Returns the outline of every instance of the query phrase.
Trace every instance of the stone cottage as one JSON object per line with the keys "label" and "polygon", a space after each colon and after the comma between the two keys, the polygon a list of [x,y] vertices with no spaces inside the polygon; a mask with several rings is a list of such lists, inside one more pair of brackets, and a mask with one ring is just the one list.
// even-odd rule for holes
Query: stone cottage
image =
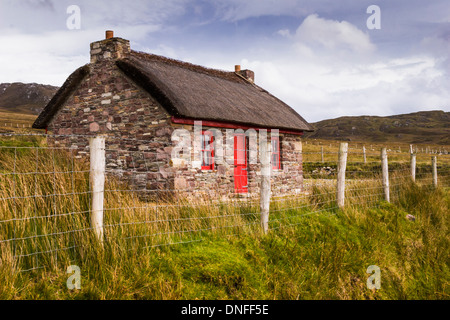
{"label": "stone cottage", "polygon": [[[33,124],[33,128],[45,129],[53,133],[49,138],[50,144],[82,151],[88,144],[88,136],[106,134],[106,159],[108,171],[121,177],[133,187],[145,192],[162,191],[184,191],[190,193],[201,190],[225,195],[236,194],[246,195],[259,194],[260,168],[258,161],[249,161],[252,138],[257,136],[261,129],[266,129],[272,148],[272,192],[276,195],[301,192],[303,182],[302,175],[301,136],[304,131],[312,131],[311,127],[296,111],[254,83],[254,72],[237,67],[231,72],[212,69],[156,55],[132,51],[128,40],[112,36],[112,31],[106,31],[106,39],[90,44],[90,63],[74,71],[43,110]],[[177,130],[191,134],[191,141],[198,141],[199,145],[188,148],[190,154],[183,153],[183,160],[174,157],[174,148],[179,142],[174,134]],[[200,131],[193,126],[202,123]]]}

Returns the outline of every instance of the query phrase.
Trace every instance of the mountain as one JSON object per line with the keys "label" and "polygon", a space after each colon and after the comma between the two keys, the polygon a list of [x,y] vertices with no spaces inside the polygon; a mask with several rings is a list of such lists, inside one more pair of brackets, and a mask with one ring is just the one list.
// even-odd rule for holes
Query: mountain
{"label": "mountain", "polygon": [[327,139],[349,141],[388,142],[400,142],[417,144],[422,143],[450,145],[450,112],[439,111],[427,111],[382,117],[376,116],[347,116],[311,123],[316,131],[304,134],[306,138]]}
{"label": "mountain", "polygon": [[59,88],[54,86],[32,83],[21,83],[17,82],[15,83],[4,83],[0,84],[0,111],[30,114],[37,115],[53,96]]}
{"label": "mountain", "polygon": [[[305,138],[338,140],[347,141],[388,142],[397,142],[417,144],[421,143],[450,145],[450,112],[438,111],[425,111],[384,117],[374,116],[347,116],[310,123],[316,130],[310,133],[305,133]],[[32,83],[15,83],[0,83],[0,112],[8,112],[37,115],[59,89],[55,86]]]}

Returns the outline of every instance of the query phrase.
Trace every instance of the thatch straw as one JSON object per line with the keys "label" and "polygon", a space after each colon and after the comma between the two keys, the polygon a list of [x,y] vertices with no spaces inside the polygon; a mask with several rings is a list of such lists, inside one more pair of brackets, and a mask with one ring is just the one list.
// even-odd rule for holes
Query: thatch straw
{"label": "thatch straw", "polygon": [[129,57],[116,62],[119,68],[129,77],[155,97],[171,115],[194,119],[221,121],[252,126],[303,131],[312,131],[312,127],[296,112],[292,108],[263,89],[243,79],[234,73],[211,69],[159,56],[141,53],[132,51]]}

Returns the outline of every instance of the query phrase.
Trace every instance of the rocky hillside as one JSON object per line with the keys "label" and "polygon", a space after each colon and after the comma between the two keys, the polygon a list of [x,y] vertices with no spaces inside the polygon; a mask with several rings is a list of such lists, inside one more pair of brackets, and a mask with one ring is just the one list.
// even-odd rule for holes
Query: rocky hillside
{"label": "rocky hillside", "polygon": [[58,89],[58,87],[33,83],[23,84],[25,83],[2,83],[0,86],[0,111],[20,113],[31,114],[39,114],[39,113],[52,97]]}
{"label": "rocky hillside", "polygon": [[438,111],[426,111],[420,112],[383,117],[373,116],[365,116],[343,117],[321,121],[312,124],[316,131],[304,135],[308,138],[325,139],[351,141],[395,142],[415,143],[413,144],[424,143],[450,145],[450,112]]}

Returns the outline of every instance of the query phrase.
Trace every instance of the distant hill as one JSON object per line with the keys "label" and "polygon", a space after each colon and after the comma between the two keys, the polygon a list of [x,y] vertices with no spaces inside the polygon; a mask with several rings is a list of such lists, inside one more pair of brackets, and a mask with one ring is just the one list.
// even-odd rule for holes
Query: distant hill
{"label": "distant hill", "polygon": [[[450,145],[450,112],[439,111],[427,111],[383,117],[375,116],[347,116],[310,123],[316,130],[310,133],[305,133],[306,138],[324,139],[348,141],[389,142],[398,142],[418,144],[422,143]],[[4,83],[0,84],[0,112],[29,114],[30,115],[37,115],[50,100],[59,88],[54,86],[32,83]]]}
{"label": "distant hill", "polygon": [[0,111],[19,113],[32,114],[37,115],[54,95],[58,89],[58,87],[33,83],[4,83],[0,84]]}
{"label": "distant hill", "polygon": [[450,145],[450,112],[438,111],[425,111],[413,113],[383,117],[373,116],[347,116],[321,121],[311,124],[315,128],[315,132],[305,134],[306,138],[327,139],[349,141],[392,142],[400,142],[417,144],[422,143]]}

